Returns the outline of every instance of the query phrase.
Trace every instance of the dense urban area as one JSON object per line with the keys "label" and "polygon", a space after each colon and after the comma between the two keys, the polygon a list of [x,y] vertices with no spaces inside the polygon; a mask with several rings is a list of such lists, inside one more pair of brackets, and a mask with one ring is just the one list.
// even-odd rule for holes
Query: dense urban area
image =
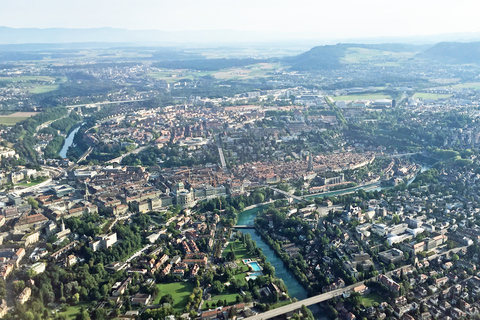
{"label": "dense urban area", "polygon": [[202,51],[154,47],[22,48],[0,52],[0,318],[25,320],[186,319],[403,319],[480,319],[480,210],[480,68],[477,57],[459,53],[478,44],[444,43],[427,46],[395,44],[344,44],[316,47],[299,55],[284,57],[263,55],[235,58],[236,50],[219,49],[218,56],[205,56]]}

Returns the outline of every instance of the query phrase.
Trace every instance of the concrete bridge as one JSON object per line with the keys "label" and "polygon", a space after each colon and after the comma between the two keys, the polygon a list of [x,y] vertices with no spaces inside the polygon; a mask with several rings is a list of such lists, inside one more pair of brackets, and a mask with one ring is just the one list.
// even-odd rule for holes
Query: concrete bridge
{"label": "concrete bridge", "polygon": [[267,185],[266,187],[268,187],[274,191],[283,195],[288,198],[291,198],[299,202],[307,201],[301,197],[293,195],[285,191]]}
{"label": "concrete bridge", "polygon": [[345,293],[350,292],[356,287],[361,285],[365,282],[362,281],[352,285],[325,293],[317,295],[313,297],[307,298],[303,300],[292,303],[288,305],[271,310],[246,318],[249,320],[263,320],[272,318],[280,316],[284,314],[292,313],[296,311],[301,309],[302,305],[309,306],[328,300],[341,295]]}
{"label": "concrete bridge", "polygon": [[252,224],[248,225],[236,225],[232,228],[239,229],[253,229],[256,227]]}

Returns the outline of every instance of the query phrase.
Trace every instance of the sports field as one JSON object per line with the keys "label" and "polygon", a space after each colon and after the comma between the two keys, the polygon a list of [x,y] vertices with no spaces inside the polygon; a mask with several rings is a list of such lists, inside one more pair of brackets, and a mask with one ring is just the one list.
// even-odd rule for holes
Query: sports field
{"label": "sports field", "polygon": [[8,115],[0,115],[0,124],[10,126],[15,124],[18,122],[26,119],[37,114],[37,112],[18,112]]}

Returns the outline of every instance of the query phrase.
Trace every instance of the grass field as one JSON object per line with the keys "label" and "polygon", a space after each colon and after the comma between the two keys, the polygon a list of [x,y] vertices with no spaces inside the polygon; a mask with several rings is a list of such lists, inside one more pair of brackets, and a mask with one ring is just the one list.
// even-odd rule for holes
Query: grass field
{"label": "grass field", "polygon": [[383,52],[381,50],[362,48],[350,48],[346,50],[345,56],[342,60],[342,62],[349,63],[357,63],[365,61],[369,61],[376,58],[383,56]]}
{"label": "grass field", "polygon": [[147,75],[156,79],[164,80],[168,83],[173,83],[177,82],[182,79],[186,79],[193,80],[197,77],[200,77],[212,74],[214,72],[195,72],[187,70],[167,70],[165,71],[153,72]]}
{"label": "grass field", "polygon": [[33,94],[37,94],[42,93],[53,91],[58,89],[59,85],[53,84],[49,85],[35,85],[31,87],[27,88],[27,92],[28,91]]}
{"label": "grass field", "polygon": [[25,182],[21,182],[16,185],[21,186],[29,187],[34,186],[43,182],[31,182],[27,183]]}
{"label": "grass field", "polygon": [[452,96],[453,95],[447,94],[440,94],[430,93],[416,92],[413,97],[415,98],[422,99],[437,99],[448,98]]}
{"label": "grass field", "polygon": [[350,95],[340,96],[330,97],[335,101],[341,101],[360,100],[368,100],[387,99],[391,99],[393,98],[389,95],[384,94],[380,93],[367,93],[365,94],[360,94]]}
{"label": "grass field", "polygon": [[480,88],[480,82],[474,82],[472,83],[468,83],[458,84],[451,86],[454,89],[474,89],[479,90]]}
{"label": "grass field", "polygon": [[238,260],[252,258],[252,256],[248,254],[243,244],[240,240],[236,240],[230,242],[227,247],[223,252],[222,256],[226,258],[227,254],[231,251],[232,245],[236,256],[237,261]]}
{"label": "grass field", "polygon": [[26,119],[37,114],[36,112],[18,112],[8,115],[1,115],[0,118],[0,124],[6,125],[9,126],[16,124],[18,122]]}
{"label": "grass field", "polygon": [[280,68],[280,64],[270,63],[260,63],[253,65],[244,67],[234,68],[219,71],[211,74],[216,78],[228,80],[229,79],[242,79],[262,77],[269,77],[268,73]]}
{"label": "grass field", "polygon": [[53,81],[56,79],[55,78],[47,76],[21,76],[17,77],[0,77],[0,81],[5,82],[11,82],[30,81]]}
{"label": "grass field", "polygon": [[155,299],[154,304],[158,304],[162,296],[167,294],[171,294],[174,301],[173,308],[178,311],[183,311],[188,302],[188,297],[192,292],[194,288],[194,284],[191,282],[174,282],[176,283],[162,284],[157,284],[160,290],[159,296]]}
{"label": "grass field", "polygon": [[379,295],[375,293],[371,293],[362,297],[362,304],[366,307],[371,307],[374,302],[380,303],[384,301],[384,298]]}
{"label": "grass field", "polygon": [[[236,294],[228,294],[218,295],[212,296],[211,300],[208,301],[210,308],[213,301],[216,305],[219,300],[223,301],[225,300],[227,301],[227,305],[231,305],[236,303],[236,297],[240,294],[234,293]],[[206,303],[204,303],[202,307],[203,310],[207,310]]]}
{"label": "grass field", "polygon": [[74,320],[79,312],[82,306],[86,309],[88,308],[88,304],[86,303],[80,304],[76,306],[69,306],[66,311],[57,313],[60,315],[64,315],[66,316],[67,320]]}
{"label": "grass field", "polygon": [[394,66],[398,65],[396,61],[385,62],[385,59],[391,59],[400,60],[412,57],[415,53],[405,52],[394,52],[384,51],[375,49],[361,48],[357,48],[353,47],[346,50],[345,56],[341,60],[341,62],[346,63],[359,63],[373,61],[377,61],[380,63],[393,63],[385,65],[386,66]]}

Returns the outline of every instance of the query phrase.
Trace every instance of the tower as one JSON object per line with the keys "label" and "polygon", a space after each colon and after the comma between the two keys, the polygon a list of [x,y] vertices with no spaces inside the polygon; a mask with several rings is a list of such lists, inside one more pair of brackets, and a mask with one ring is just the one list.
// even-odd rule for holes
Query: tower
{"label": "tower", "polygon": [[85,180],[85,194],[84,199],[87,200],[88,200],[89,196],[89,191],[87,182]]}
{"label": "tower", "polygon": [[307,172],[309,172],[313,171],[313,159],[311,154],[309,151],[308,156],[308,161]]}

